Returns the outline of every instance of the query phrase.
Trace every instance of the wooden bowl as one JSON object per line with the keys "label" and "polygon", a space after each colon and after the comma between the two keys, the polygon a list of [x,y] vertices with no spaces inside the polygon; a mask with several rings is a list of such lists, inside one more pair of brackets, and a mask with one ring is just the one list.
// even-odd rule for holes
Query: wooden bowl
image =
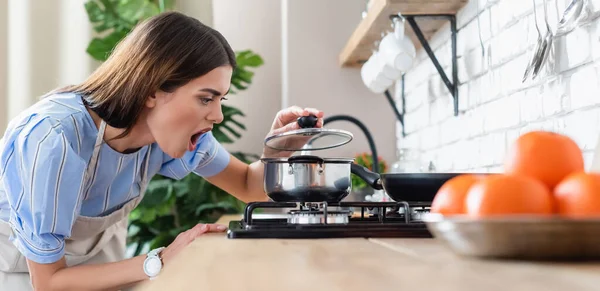
{"label": "wooden bowl", "polygon": [[600,219],[568,219],[556,217],[548,217],[522,216],[476,219],[463,216],[445,217],[441,215],[431,213],[423,216],[429,230],[435,238],[442,241],[457,254],[482,258],[533,260],[600,260]]}

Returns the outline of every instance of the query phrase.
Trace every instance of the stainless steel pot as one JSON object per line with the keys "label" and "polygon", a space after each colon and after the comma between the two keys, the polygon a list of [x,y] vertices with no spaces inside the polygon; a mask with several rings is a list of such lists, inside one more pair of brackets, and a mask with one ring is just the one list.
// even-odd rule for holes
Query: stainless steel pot
{"label": "stainless steel pot", "polygon": [[264,163],[264,189],[269,197],[273,200],[279,202],[338,202],[344,198],[350,193],[351,187],[351,166],[354,159],[342,158],[322,158],[317,156],[307,155],[301,155],[288,158],[264,158],[260,160]]}
{"label": "stainless steel pot", "polygon": [[[350,194],[351,187],[351,172],[355,172],[355,167],[361,167],[353,163],[354,159],[350,158],[322,158],[317,156],[301,154],[287,158],[264,158],[260,160],[264,163],[264,190],[271,199],[277,202],[338,202]],[[328,149],[346,144],[353,139],[353,135],[349,132],[341,130],[320,128],[316,128],[317,118],[313,116],[303,116],[297,120],[300,129],[271,136],[265,140],[265,146],[284,152],[300,151],[304,153],[307,151]]]}

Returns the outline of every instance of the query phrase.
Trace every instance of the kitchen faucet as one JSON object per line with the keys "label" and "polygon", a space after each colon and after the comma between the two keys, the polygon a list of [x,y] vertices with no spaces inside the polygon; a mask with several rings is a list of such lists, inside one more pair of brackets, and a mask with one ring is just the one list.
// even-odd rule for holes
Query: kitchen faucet
{"label": "kitchen faucet", "polygon": [[355,124],[362,130],[366,137],[370,148],[373,159],[373,172],[379,173],[379,164],[378,160],[377,151],[374,140],[370,132],[364,124],[359,120],[354,117],[347,115],[334,115],[326,117],[323,121],[323,126],[331,122],[338,121],[348,121]]}

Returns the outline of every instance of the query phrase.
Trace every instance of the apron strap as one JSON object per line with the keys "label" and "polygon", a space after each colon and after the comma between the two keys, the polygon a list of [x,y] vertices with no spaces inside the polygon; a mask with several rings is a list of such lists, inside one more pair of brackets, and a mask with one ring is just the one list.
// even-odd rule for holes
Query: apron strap
{"label": "apron strap", "polygon": [[105,134],[106,122],[102,119],[101,122],[96,139],[95,143],[94,148],[90,162],[90,164],[86,170],[86,174],[87,178],[91,177],[93,172],[96,167],[98,162],[98,158],[101,147],[103,140],[104,132]]}
{"label": "apron strap", "polygon": [[151,153],[152,145],[148,145],[148,149],[145,158],[144,173],[142,179],[142,191],[140,192],[140,196],[143,196],[146,187],[148,183],[148,174],[149,162],[151,157]]}
{"label": "apron strap", "polygon": [[[103,140],[104,135],[106,127],[106,122],[102,119],[99,127],[91,159],[89,164],[86,170],[83,181],[87,184],[89,179],[93,176],[93,172],[94,172],[97,166],[99,154]],[[89,189],[92,185],[88,185],[85,189]],[[86,194],[83,198],[84,200],[88,198]]]}

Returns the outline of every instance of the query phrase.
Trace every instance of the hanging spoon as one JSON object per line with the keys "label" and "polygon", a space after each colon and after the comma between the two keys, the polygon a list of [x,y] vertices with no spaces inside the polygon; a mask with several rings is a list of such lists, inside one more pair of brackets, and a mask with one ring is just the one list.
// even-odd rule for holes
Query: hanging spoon
{"label": "hanging spoon", "polygon": [[537,13],[535,0],[531,0],[533,1],[534,17],[534,21],[536,29],[538,33],[538,37],[536,45],[533,51],[533,54],[531,59],[526,69],[523,77],[522,82],[525,82],[530,75],[532,71],[538,60],[538,56],[539,56],[541,52],[542,46],[544,40],[540,31],[537,21]]}
{"label": "hanging spoon", "polygon": [[544,17],[547,31],[542,46],[542,50],[537,64],[534,69],[533,76],[534,81],[540,71],[543,67],[546,61],[552,46],[553,40],[553,34],[548,22],[547,13],[547,8],[546,1],[544,0]]}
{"label": "hanging spoon", "polygon": [[563,13],[562,17],[558,24],[559,28],[557,30],[557,35],[560,35],[568,33],[576,27],[580,16],[583,10],[584,2],[583,0],[572,0]]}

